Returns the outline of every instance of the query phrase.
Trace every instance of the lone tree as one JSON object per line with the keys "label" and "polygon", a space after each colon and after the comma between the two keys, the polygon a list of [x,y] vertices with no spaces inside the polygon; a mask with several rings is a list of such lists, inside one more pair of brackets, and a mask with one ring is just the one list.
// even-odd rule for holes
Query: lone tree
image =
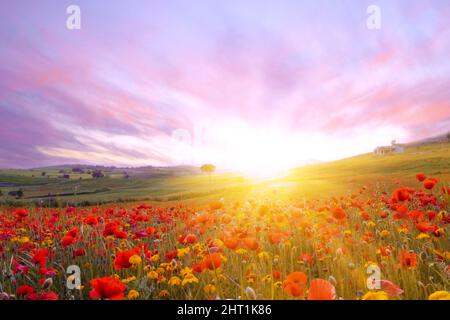
{"label": "lone tree", "polygon": [[216,169],[216,167],[212,164],[206,164],[202,165],[200,169],[201,169],[201,171],[208,174],[212,174]]}
{"label": "lone tree", "polygon": [[203,173],[207,173],[209,176],[209,182],[211,185],[211,175],[216,169],[216,167],[212,164],[205,164],[200,167],[200,168]]}

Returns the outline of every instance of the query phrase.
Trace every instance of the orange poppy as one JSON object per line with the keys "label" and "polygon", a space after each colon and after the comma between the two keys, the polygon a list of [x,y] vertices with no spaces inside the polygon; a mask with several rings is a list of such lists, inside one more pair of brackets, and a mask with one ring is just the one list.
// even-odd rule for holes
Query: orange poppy
{"label": "orange poppy", "polygon": [[336,298],[336,293],[335,288],[329,281],[322,279],[315,279],[311,281],[311,282],[308,294],[308,300],[335,300]]}
{"label": "orange poppy", "polygon": [[192,244],[197,242],[197,237],[193,234],[188,234],[184,239],[183,243],[186,244]]}
{"label": "orange poppy", "polygon": [[254,238],[245,238],[244,240],[244,244],[247,249],[255,251],[256,250],[259,248],[259,244],[257,240]]}
{"label": "orange poppy", "polygon": [[420,232],[425,233],[431,232],[435,230],[435,226],[428,222],[419,222],[421,223],[416,223],[415,226]]}
{"label": "orange poppy", "polygon": [[237,238],[233,237],[229,238],[227,238],[223,240],[224,245],[228,248],[232,250],[236,250],[239,245],[239,242]]}
{"label": "orange poppy", "polygon": [[214,253],[207,255],[203,260],[202,265],[203,269],[207,269],[212,270],[219,268],[221,265],[221,257],[219,253]]}
{"label": "orange poppy", "polygon": [[305,287],[307,280],[307,275],[303,272],[293,272],[288,275],[286,279],[283,283],[283,288],[286,293],[295,297],[301,296],[303,295],[305,291]]}
{"label": "orange poppy", "polygon": [[401,267],[409,267],[414,268],[417,264],[417,256],[414,252],[406,251],[408,250],[404,250],[399,252],[399,256],[400,264]]}
{"label": "orange poppy", "polygon": [[282,242],[286,239],[286,235],[284,233],[280,232],[270,232],[268,235],[269,241],[273,244],[278,244]]}
{"label": "orange poppy", "polygon": [[341,208],[333,208],[332,210],[331,208],[331,213],[334,218],[338,220],[343,220],[347,218],[347,215],[345,211]]}

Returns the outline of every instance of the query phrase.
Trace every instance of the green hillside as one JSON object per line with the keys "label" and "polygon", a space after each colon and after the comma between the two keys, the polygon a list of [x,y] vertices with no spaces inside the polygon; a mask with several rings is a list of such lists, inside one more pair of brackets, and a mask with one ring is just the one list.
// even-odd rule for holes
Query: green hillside
{"label": "green hillside", "polygon": [[[450,179],[450,143],[436,143],[425,145],[407,147],[404,153],[381,156],[367,154],[332,162],[311,165],[291,170],[288,176],[268,181],[256,181],[247,179],[237,174],[225,173],[217,173],[210,177],[199,172],[198,168],[189,167],[169,168],[129,168],[83,167],[81,172],[72,172],[70,166],[42,168],[31,170],[0,170],[0,205],[23,205],[27,204],[44,205],[92,205],[112,202],[147,201],[159,203],[185,201],[206,201],[213,198],[222,197],[241,199],[243,195],[264,193],[273,197],[308,198],[354,192],[363,186],[377,186],[393,185],[397,182],[404,184],[412,184],[417,183],[414,178],[418,171],[441,179],[441,183],[448,183]],[[91,174],[94,169],[101,169],[104,174],[104,178],[94,179]],[[21,189],[24,195],[20,199],[7,193]]]}

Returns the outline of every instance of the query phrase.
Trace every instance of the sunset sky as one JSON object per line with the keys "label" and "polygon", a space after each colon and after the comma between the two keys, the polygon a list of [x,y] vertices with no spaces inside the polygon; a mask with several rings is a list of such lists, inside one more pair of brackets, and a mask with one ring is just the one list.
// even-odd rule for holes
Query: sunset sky
{"label": "sunset sky", "polygon": [[[250,170],[257,166],[271,170],[294,167],[310,160],[327,161],[371,151],[377,146],[389,144],[392,139],[407,142],[443,133],[450,130],[450,1],[297,1],[199,1],[80,1],[29,1],[1,0],[0,5],[0,168],[31,167],[68,163],[87,163],[122,166],[199,164],[211,162],[224,169]],[[67,30],[66,6],[77,3],[81,9],[81,30]],[[382,30],[368,30],[366,8],[371,3],[381,7]]]}

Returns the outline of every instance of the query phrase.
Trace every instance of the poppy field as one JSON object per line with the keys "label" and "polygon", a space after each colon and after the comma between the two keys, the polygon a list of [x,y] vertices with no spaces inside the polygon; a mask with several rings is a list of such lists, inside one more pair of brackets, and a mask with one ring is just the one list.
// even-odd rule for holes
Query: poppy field
{"label": "poppy field", "polygon": [[29,207],[0,209],[0,299],[48,300],[71,299],[236,299],[374,300],[449,299],[450,261],[449,223],[450,215],[448,182],[425,173],[413,174],[408,186],[392,181],[390,185],[369,184],[360,186],[355,192],[334,196],[323,195],[315,198],[283,198],[272,192],[231,199],[221,198],[199,204],[178,203],[156,205],[147,203],[131,204],[110,204],[103,206],[53,208]]}

